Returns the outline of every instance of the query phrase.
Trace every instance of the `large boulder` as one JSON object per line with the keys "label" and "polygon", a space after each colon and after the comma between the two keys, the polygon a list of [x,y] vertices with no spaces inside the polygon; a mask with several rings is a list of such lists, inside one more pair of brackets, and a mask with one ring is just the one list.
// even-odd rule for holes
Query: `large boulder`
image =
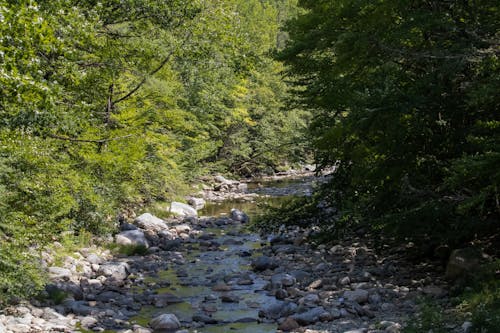
{"label": "large boulder", "polygon": [[134,223],[140,227],[140,228],[151,231],[158,232],[162,231],[163,230],[168,229],[168,227],[165,222],[161,219],[149,213],[144,213],[135,219]]}
{"label": "large boulder", "polygon": [[143,232],[139,230],[127,230],[129,231],[124,231],[120,233],[115,236],[115,242],[120,245],[122,245],[129,246],[127,245],[143,246],[147,248],[149,247],[149,245]]}
{"label": "large boulder", "polygon": [[473,273],[479,267],[482,256],[481,252],[475,248],[466,248],[462,249],[457,249],[452,252],[448,261],[445,277],[450,280],[455,280],[464,277],[469,274]]}
{"label": "large boulder", "polygon": [[173,314],[162,314],[152,319],[150,323],[151,328],[155,330],[173,331],[178,330],[181,326],[181,324],[177,317]]}
{"label": "large boulder", "polygon": [[175,215],[187,217],[188,216],[196,217],[197,213],[196,209],[186,204],[178,202],[172,202],[170,208],[170,212]]}

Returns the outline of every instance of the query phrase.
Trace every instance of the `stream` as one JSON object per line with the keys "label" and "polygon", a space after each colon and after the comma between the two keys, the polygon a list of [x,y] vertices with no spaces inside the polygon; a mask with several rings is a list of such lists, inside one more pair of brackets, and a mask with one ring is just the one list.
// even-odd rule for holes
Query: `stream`
{"label": "stream", "polygon": [[[144,283],[156,293],[171,298],[172,303],[162,307],[150,306],[143,306],[138,315],[131,318],[131,322],[147,327],[149,321],[156,316],[165,313],[175,314],[183,326],[189,328],[186,332],[236,332],[261,333],[276,332],[277,324],[273,322],[265,323],[259,316],[259,310],[264,306],[269,306],[278,301],[273,295],[269,295],[265,288],[268,282],[251,269],[251,261],[261,253],[260,248],[264,244],[259,235],[249,232],[244,224],[227,223],[227,216],[233,208],[240,210],[248,214],[251,220],[261,213],[260,203],[276,203],[293,195],[308,195],[311,191],[311,179],[294,179],[276,182],[258,183],[249,183],[248,192],[262,195],[252,202],[245,201],[229,200],[219,203],[209,203],[200,213],[201,227],[194,225],[192,227],[200,230],[200,236],[183,242],[175,252],[176,257],[165,269],[144,277]],[[136,288],[136,293],[143,293],[144,289]]]}

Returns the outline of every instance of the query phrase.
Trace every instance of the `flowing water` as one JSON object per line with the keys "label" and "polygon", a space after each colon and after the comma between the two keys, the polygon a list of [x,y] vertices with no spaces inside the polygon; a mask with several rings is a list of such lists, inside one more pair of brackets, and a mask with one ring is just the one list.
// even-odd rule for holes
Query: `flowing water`
{"label": "flowing water", "polygon": [[[258,235],[248,232],[245,226],[240,224],[220,225],[216,224],[201,229],[205,235],[209,235],[208,240],[217,247],[208,247],[196,238],[184,243],[177,253],[179,259],[170,263],[168,268],[152,276],[146,277],[146,282],[150,285],[167,285],[154,291],[159,294],[170,294],[178,298],[177,302],[163,307],[146,306],[141,309],[139,314],[131,321],[146,327],[151,318],[164,313],[174,313],[189,332],[232,332],[265,333],[276,332],[276,323],[262,323],[258,315],[259,309],[276,301],[276,297],[268,295],[264,288],[268,282],[250,269],[251,260],[259,253],[262,241]],[[222,218],[234,208],[247,212],[251,219],[259,214],[260,203],[274,203],[288,196],[307,194],[310,190],[310,182],[299,179],[292,181],[268,183],[264,185],[251,184],[248,191],[266,195],[253,202],[226,201],[218,204],[209,204],[200,214],[206,216],[211,216],[212,221]],[[207,323],[202,327],[195,327],[200,320],[200,315]],[[231,290],[221,291],[216,286],[221,284]]]}

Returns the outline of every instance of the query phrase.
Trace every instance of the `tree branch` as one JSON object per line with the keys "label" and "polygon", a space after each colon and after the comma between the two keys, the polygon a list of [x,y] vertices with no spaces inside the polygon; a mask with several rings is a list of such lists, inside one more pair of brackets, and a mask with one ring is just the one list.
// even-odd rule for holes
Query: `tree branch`
{"label": "tree branch", "polygon": [[[176,48],[171,51],[157,67],[147,75],[143,77],[139,83],[131,90],[125,95],[122,97],[116,100],[112,101],[113,106],[114,105],[123,101],[127,99],[137,92],[146,82],[148,77],[152,76],[162,69],[168,62],[170,60],[177,48]],[[182,42],[179,46],[178,48],[179,48],[183,47],[191,35],[191,32],[188,32]]]}

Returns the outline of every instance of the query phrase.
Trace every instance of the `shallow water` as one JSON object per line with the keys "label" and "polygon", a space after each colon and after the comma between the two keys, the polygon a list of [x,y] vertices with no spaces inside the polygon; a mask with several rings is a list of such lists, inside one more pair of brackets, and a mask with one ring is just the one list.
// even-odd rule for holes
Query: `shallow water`
{"label": "shallow water", "polygon": [[[277,301],[274,296],[268,296],[263,289],[267,282],[250,270],[250,265],[252,258],[261,246],[261,240],[258,235],[243,231],[243,226],[232,226],[212,227],[203,229],[204,233],[214,234],[213,240],[220,245],[218,249],[203,249],[196,243],[184,244],[178,255],[185,260],[180,263],[170,263],[168,269],[161,271],[154,275],[146,277],[144,281],[151,285],[163,285],[168,282],[168,286],[154,290],[158,294],[169,293],[181,298],[182,302],[159,308],[152,306],[144,306],[138,315],[129,320],[146,327],[152,318],[163,313],[174,313],[190,333],[215,332],[268,333],[276,331],[276,324],[259,324],[259,308]],[[232,208],[240,209],[248,214],[251,219],[260,213],[260,203],[272,203],[277,204],[286,196],[261,198],[256,202],[248,202],[228,201],[217,204],[210,204],[200,212],[203,216],[222,217],[229,214]],[[307,187],[302,180],[290,182],[273,182],[270,192],[277,193],[291,193],[304,194],[303,189]],[[192,317],[201,314],[217,320],[219,324],[213,324],[198,328],[192,327]],[[224,283],[232,287],[230,291],[213,291],[213,286]],[[221,300],[222,295],[229,295],[238,299],[238,301],[228,303]],[[251,279],[251,284],[238,284],[238,280],[243,277]],[[260,186],[249,186],[250,191],[264,191]]]}

